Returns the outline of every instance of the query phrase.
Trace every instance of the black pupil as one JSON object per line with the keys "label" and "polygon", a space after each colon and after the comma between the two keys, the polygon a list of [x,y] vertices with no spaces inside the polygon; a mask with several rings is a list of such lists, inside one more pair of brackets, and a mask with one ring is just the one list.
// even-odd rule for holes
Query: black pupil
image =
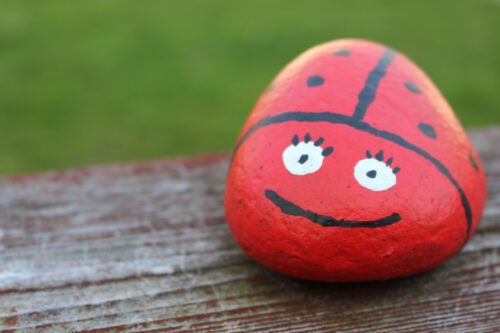
{"label": "black pupil", "polygon": [[303,156],[302,154],[298,161],[300,164],[304,164],[308,159],[308,155],[307,154],[303,154]]}
{"label": "black pupil", "polygon": [[375,178],[377,174],[378,173],[374,170],[372,170],[366,173],[366,175],[370,178]]}

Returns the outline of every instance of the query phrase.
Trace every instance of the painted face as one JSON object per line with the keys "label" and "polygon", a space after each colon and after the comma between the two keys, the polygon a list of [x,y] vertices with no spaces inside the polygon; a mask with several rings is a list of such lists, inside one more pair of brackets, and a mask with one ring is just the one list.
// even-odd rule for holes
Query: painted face
{"label": "painted face", "polygon": [[226,216],[235,239],[250,256],[267,266],[289,275],[308,279],[332,281],[351,281],[383,279],[421,272],[442,262],[458,251],[475,230],[485,203],[485,179],[475,151],[452,111],[432,83],[416,66],[403,56],[378,44],[356,40],[344,40],[321,45],[305,53],[284,69],[261,98],[247,120],[236,146],[228,178],[226,194]]}

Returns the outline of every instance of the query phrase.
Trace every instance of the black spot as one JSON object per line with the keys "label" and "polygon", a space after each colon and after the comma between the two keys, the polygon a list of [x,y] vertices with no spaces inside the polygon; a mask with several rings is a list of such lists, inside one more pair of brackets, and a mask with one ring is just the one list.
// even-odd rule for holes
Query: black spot
{"label": "black spot", "polygon": [[469,160],[471,164],[477,172],[479,169],[479,168],[476,161],[472,155],[470,153],[469,156]]}
{"label": "black spot", "polygon": [[397,167],[393,169],[393,173],[396,174],[401,170],[399,167]]}
{"label": "black spot", "polygon": [[338,50],[334,52],[334,55],[341,56],[346,56],[346,57],[351,55],[350,51],[346,49],[340,49],[342,50]]}
{"label": "black spot", "polygon": [[418,127],[422,133],[428,137],[433,138],[431,139],[436,139],[437,137],[436,133],[434,129],[431,125],[424,123],[420,123],[419,122]]}
{"label": "black spot", "polygon": [[309,133],[306,134],[304,140],[305,138],[305,143],[308,143],[311,139],[311,137]]}
{"label": "black spot", "polygon": [[391,157],[386,161],[386,165],[389,166],[391,165],[393,161],[393,157]]}
{"label": "black spot", "polygon": [[307,154],[303,154],[303,156],[302,154],[298,161],[300,164],[304,164],[308,159],[308,155]]}
{"label": "black spot", "polygon": [[318,75],[314,75],[316,76],[312,76],[307,79],[307,86],[309,87],[313,87],[322,85],[324,82],[324,78]]}
{"label": "black spot", "polygon": [[298,135],[294,135],[292,139],[292,142],[294,146],[297,146],[299,142],[299,140]]}
{"label": "black spot", "polygon": [[404,84],[408,90],[409,90],[414,93],[418,94],[422,93],[421,92],[420,88],[413,83],[408,81],[407,80]]}
{"label": "black spot", "polygon": [[372,170],[366,173],[366,175],[370,178],[375,178],[377,174],[376,170]]}
{"label": "black spot", "polygon": [[384,157],[383,156],[383,152],[381,149],[375,156],[375,158],[379,161],[383,161]]}

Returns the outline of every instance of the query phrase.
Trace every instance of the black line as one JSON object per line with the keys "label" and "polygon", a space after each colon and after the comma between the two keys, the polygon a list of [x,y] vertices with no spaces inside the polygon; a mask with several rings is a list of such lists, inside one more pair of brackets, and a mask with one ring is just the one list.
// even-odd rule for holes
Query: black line
{"label": "black line", "polygon": [[371,228],[382,227],[390,225],[400,221],[401,217],[399,214],[395,213],[377,220],[362,221],[342,220],[344,219],[338,220],[330,216],[322,215],[309,210],[305,210],[299,206],[283,198],[274,191],[269,189],[265,191],[265,196],[278,207],[280,208],[282,212],[288,215],[304,217],[315,223],[319,224],[325,227],[336,227],[353,228],[360,227]]}
{"label": "black line", "polygon": [[356,106],[355,111],[352,117],[355,119],[359,120],[363,119],[370,104],[374,101],[379,83],[386,73],[387,69],[394,57],[396,53],[393,49],[386,49],[382,57],[378,62],[376,66],[370,73],[367,79],[363,88],[359,94],[358,99],[358,103]]}
{"label": "black line", "polygon": [[464,242],[464,246],[469,237],[472,224],[472,212],[467,198],[464,192],[456,180],[452,176],[448,169],[437,159],[421,148],[408,142],[396,134],[378,129],[366,123],[345,115],[327,112],[321,112],[315,113],[309,112],[295,111],[293,112],[287,112],[264,118],[249,128],[243,135],[236,145],[233,152],[233,158],[241,145],[251,134],[260,128],[269,125],[291,121],[306,122],[327,122],[331,123],[344,124],[373,135],[379,137],[383,138],[414,152],[431,162],[437,169],[441,173],[450,180],[459,193],[463,207],[464,207],[467,224],[467,233]]}
{"label": "black line", "polygon": [[477,163],[473,156],[469,153],[469,160],[474,169],[477,171],[479,170],[478,164]]}

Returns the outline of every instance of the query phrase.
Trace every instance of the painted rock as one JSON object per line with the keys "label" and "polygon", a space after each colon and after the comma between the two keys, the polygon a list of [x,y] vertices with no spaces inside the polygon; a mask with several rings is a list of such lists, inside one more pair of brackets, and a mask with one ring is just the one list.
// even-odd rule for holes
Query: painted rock
{"label": "painted rock", "polygon": [[283,69],[259,99],[244,125],[235,147],[227,181],[225,201],[226,216],[232,234],[243,250],[261,264],[287,275],[305,279],[327,281],[356,281],[388,279],[423,272],[443,262],[459,251],[473,234],[480,220],[486,199],[486,180],[479,157],[452,109],[426,74],[402,54],[377,43],[360,40],[339,40],[317,46],[305,52]]}

